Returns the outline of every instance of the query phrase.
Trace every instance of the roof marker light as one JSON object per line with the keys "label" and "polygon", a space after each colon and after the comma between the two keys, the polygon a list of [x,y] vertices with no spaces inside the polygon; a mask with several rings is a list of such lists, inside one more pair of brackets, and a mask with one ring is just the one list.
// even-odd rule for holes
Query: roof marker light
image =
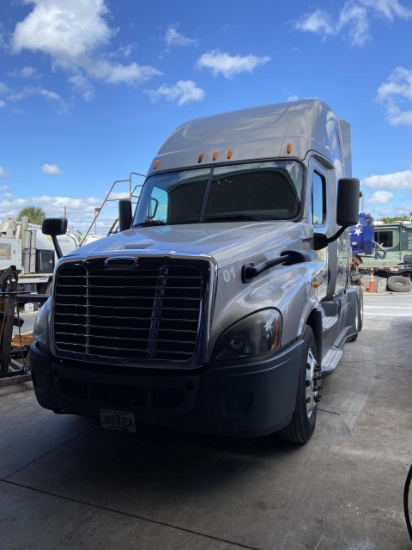
{"label": "roof marker light", "polygon": [[198,157],[198,163],[201,163],[203,161],[204,153],[200,153]]}
{"label": "roof marker light", "polygon": [[229,148],[227,155],[227,159],[231,159],[231,158],[233,154],[233,149],[231,148]]}
{"label": "roof marker light", "polygon": [[290,143],[288,143],[286,147],[287,154],[291,154],[292,148],[292,144]]}
{"label": "roof marker light", "polygon": [[159,164],[159,159],[156,159],[155,163],[154,161],[154,165],[153,168],[156,170],[158,168]]}
{"label": "roof marker light", "polygon": [[213,156],[213,161],[215,161],[218,157],[218,151],[214,151]]}

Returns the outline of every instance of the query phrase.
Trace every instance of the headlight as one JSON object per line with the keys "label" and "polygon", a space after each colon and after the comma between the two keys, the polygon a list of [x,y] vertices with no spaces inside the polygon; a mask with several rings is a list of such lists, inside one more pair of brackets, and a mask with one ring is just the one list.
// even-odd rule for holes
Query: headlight
{"label": "headlight", "polygon": [[275,309],[266,309],[253,314],[243,319],[235,324],[225,331],[219,339],[216,345],[212,356],[212,360],[219,360],[249,356],[256,356],[276,349],[280,346],[282,323],[280,312]]}
{"label": "headlight", "polygon": [[49,322],[51,307],[51,302],[50,297],[43,305],[40,309],[38,313],[34,324],[33,331],[33,336],[35,340],[42,344],[47,345],[48,343],[48,332]]}

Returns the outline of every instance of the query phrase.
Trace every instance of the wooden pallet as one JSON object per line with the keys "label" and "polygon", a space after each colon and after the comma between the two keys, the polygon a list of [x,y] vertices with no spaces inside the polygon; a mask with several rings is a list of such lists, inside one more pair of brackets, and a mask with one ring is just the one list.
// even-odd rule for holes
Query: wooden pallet
{"label": "wooden pallet", "polygon": [[12,337],[11,342],[11,347],[14,348],[22,348],[30,346],[34,341],[33,334],[32,332],[28,332],[26,333],[18,334]]}

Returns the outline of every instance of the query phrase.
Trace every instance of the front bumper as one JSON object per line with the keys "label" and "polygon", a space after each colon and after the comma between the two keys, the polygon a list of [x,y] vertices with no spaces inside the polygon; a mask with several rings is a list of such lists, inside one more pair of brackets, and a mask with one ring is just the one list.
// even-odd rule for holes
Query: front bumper
{"label": "front bumper", "polygon": [[300,367],[302,363],[302,341],[299,340],[282,352],[269,357],[239,361],[235,364],[226,362],[205,365],[197,371],[184,372],[175,370],[171,371],[114,366],[109,368],[85,363],[62,361],[40,349],[37,343],[32,344],[30,351],[30,361],[36,398],[41,406],[59,412],[98,417],[101,409],[112,409],[133,412],[136,416],[136,423],[152,424],[201,433],[251,437],[266,435],[275,432],[289,423],[295,407]]}

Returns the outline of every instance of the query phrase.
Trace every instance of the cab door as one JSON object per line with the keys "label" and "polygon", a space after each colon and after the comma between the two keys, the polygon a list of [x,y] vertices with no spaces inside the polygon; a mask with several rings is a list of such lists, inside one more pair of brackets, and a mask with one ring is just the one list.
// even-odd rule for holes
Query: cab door
{"label": "cab door", "polygon": [[[319,163],[315,159],[311,159],[309,166],[308,179],[308,187],[309,193],[308,202],[309,206],[308,215],[308,221],[313,227],[314,233],[321,233],[328,234],[329,214],[327,206],[328,202],[327,170]],[[316,281],[319,286],[316,292],[321,300],[328,294],[328,288],[330,283],[329,256],[329,247],[327,247],[316,251],[318,256],[323,262],[323,267],[321,271],[317,276]]]}

